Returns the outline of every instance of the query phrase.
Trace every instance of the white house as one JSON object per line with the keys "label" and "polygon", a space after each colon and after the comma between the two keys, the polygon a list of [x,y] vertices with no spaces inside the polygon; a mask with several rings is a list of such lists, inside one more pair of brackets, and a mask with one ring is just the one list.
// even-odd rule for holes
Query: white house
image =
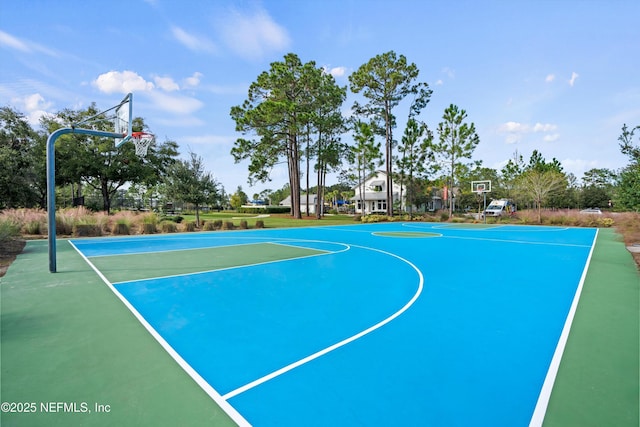
{"label": "white house", "polygon": [[[317,200],[317,194],[309,194],[309,214],[315,214],[316,210]],[[306,214],[307,212],[307,205],[306,207],[307,198],[306,193],[301,193],[300,198],[300,207],[301,213]],[[291,196],[288,196],[280,202],[278,206],[284,206],[291,207]]]}
{"label": "white house", "polygon": [[[355,196],[350,199],[354,201],[356,213],[366,214],[377,213],[384,214],[387,210],[387,193],[386,189],[387,183],[387,174],[383,171],[377,171],[362,182],[353,188]],[[392,186],[392,197],[394,203],[400,200],[401,187],[393,181]],[[404,206],[405,195],[403,191],[402,198],[402,206]]]}

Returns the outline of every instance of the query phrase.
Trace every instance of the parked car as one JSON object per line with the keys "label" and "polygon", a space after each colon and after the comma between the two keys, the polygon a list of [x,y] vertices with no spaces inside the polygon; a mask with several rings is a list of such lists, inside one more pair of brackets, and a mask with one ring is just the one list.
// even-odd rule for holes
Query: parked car
{"label": "parked car", "polygon": [[600,209],[596,208],[590,208],[579,211],[582,214],[590,214],[601,215],[602,213],[602,211]]}
{"label": "parked car", "polygon": [[505,215],[511,215],[515,213],[516,209],[515,204],[509,200],[505,199],[495,199],[490,202],[483,214],[484,216],[493,217],[497,217]]}

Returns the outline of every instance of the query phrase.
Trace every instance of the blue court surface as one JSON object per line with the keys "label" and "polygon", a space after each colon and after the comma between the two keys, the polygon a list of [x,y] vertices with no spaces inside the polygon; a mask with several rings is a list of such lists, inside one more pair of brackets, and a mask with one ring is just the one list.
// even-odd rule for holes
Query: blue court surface
{"label": "blue court surface", "polygon": [[432,223],[388,223],[363,225],[170,234],[119,238],[76,239],[71,242],[86,260],[194,380],[241,425],[270,426],[514,426],[540,425],[598,230],[594,229],[529,226],[480,226]]}

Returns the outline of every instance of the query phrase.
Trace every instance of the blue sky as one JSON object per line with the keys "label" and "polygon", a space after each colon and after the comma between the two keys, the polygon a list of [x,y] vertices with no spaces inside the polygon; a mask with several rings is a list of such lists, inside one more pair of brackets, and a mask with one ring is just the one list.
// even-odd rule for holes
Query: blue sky
{"label": "blue sky", "polygon": [[[548,160],[558,158],[566,171],[580,177],[591,168],[619,169],[629,162],[620,152],[617,139],[623,124],[640,125],[640,3],[636,0],[439,1],[413,0],[321,0],[206,1],[130,0],[94,1],[0,0],[0,106],[9,105],[28,116],[37,129],[38,117],[67,108],[84,109],[93,101],[103,110],[116,105],[127,92],[134,92],[134,115],[143,117],[158,139],[178,141],[184,156],[190,149],[205,159],[207,168],[230,194],[241,184],[249,196],[266,188],[277,189],[287,182],[286,167],[274,169],[271,183],[248,186],[247,163],[235,164],[229,152],[238,135],[229,114],[230,108],[245,101],[249,84],[290,51],[331,71],[339,85],[348,86],[348,75],[373,57],[391,50],[404,55],[420,69],[419,81],[427,81],[434,93],[421,117],[434,131],[449,103],[467,111],[469,121],[475,123],[481,140],[473,156],[487,167],[500,169],[516,150],[527,160],[535,148]],[[399,139],[403,131],[406,105],[397,110],[399,125],[394,134]],[[355,97],[350,94],[343,109],[347,115]]]}

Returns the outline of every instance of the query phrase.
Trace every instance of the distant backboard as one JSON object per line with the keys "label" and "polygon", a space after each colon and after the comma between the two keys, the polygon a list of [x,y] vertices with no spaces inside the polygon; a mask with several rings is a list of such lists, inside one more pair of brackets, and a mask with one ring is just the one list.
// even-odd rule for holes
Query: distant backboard
{"label": "distant backboard", "polygon": [[489,180],[485,180],[483,181],[472,181],[471,186],[471,191],[474,193],[484,193],[491,192],[491,181]]}
{"label": "distant backboard", "polygon": [[115,146],[118,147],[125,142],[131,139],[132,131],[132,122],[133,118],[132,113],[132,95],[130,92],[121,102],[119,106],[116,107],[115,112],[115,117],[114,121],[115,133],[119,133],[123,135],[123,138],[115,138]]}

